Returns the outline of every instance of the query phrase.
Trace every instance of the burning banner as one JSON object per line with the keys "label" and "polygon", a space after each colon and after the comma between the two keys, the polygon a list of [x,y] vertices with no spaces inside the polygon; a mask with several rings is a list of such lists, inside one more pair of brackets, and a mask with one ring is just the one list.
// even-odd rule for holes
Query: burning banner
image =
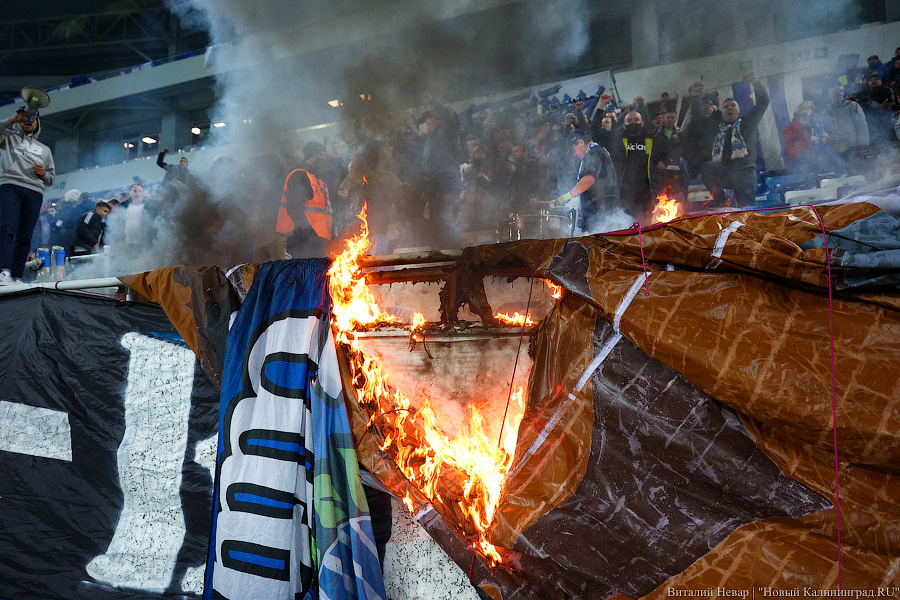
{"label": "burning banner", "polygon": [[[897,219],[872,205],[862,203],[760,214],[744,212],[685,219],[641,232],[566,240],[526,241],[469,248],[442,275],[441,305],[443,328],[454,321],[463,302],[493,327],[497,313],[488,305],[483,283],[487,276],[544,278],[565,289],[552,311],[522,338],[529,357],[522,418],[515,416],[515,385],[501,401],[516,418],[495,420],[503,435],[482,435],[492,420],[471,412],[463,437],[486,461],[473,461],[454,445],[460,436],[447,434],[448,424],[398,377],[400,369],[377,355],[361,339],[383,324],[408,333],[418,348],[435,339],[440,326],[410,314],[408,325],[384,311],[365,290],[372,278],[358,267],[367,241],[354,240],[356,257],[335,260],[331,273],[334,337],[357,458],[412,510],[418,521],[483,592],[494,598],[642,597],[657,598],[709,589],[866,589],[893,584],[896,556],[896,507],[880,500],[896,496],[897,436],[883,437],[898,424],[898,303],[895,291],[867,287],[897,274],[867,260],[867,247],[853,242],[861,231],[896,231]],[[896,238],[883,237],[878,249],[896,249]],[[833,339],[837,367],[831,371],[828,348]],[[828,288],[843,290],[830,306]],[[842,249],[825,254],[824,243],[839,244]],[[244,269],[243,286],[254,276]]]}
{"label": "burning banner", "polygon": [[[499,440],[492,440],[485,434],[480,408],[471,405],[467,425],[452,439],[438,423],[431,400],[424,397],[416,407],[388,376],[387,366],[363,351],[354,333],[354,329],[378,324],[394,324],[399,320],[380,310],[367,287],[358,264],[359,259],[370,246],[364,206],[360,217],[363,222],[363,233],[349,241],[345,252],[336,257],[329,271],[329,287],[333,301],[333,322],[338,333],[337,340],[344,347],[350,379],[358,396],[357,402],[368,414],[367,431],[376,432],[380,440],[380,452],[388,454],[414,488],[403,496],[411,511],[427,502],[443,505],[459,526],[463,535],[472,539],[472,543],[493,562],[500,562],[500,556],[485,536],[497,507],[504,478],[512,462],[518,428],[522,413],[522,389],[510,390],[510,400],[515,409],[506,413]],[[425,327],[424,317],[417,312],[409,326],[412,332]],[[515,313],[512,322],[526,323],[526,317]]]}

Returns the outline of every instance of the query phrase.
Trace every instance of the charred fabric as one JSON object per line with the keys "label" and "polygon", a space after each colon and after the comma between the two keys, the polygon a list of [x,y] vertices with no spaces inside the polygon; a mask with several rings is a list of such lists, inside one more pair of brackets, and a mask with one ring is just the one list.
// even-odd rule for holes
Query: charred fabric
{"label": "charred fabric", "polygon": [[[391,429],[413,426],[377,415],[410,412],[373,404],[353,363],[357,349],[347,340],[337,347],[346,402],[359,461],[408,508],[482,593],[492,598],[662,598],[680,590],[727,589],[876,589],[900,556],[896,522],[900,456],[900,368],[900,310],[897,215],[859,197],[856,202],[765,212],[740,211],[678,219],[658,227],[571,239],[527,240],[467,248],[460,252],[416,257],[419,266],[405,270],[369,257],[359,259],[368,283],[440,282],[440,324],[419,325],[426,335],[499,331],[484,283],[486,277],[550,281],[564,291],[536,326],[515,329],[510,344],[523,340],[530,363],[519,426],[505,452],[511,456],[489,523],[480,532],[460,510],[472,497],[454,471],[438,472],[433,489],[423,491],[397,457],[408,450],[392,444]],[[124,278],[133,289],[161,305],[216,381],[227,323],[224,307],[235,308],[252,284],[258,264],[232,269],[175,267]],[[480,327],[458,321],[465,304],[483,321]]]}

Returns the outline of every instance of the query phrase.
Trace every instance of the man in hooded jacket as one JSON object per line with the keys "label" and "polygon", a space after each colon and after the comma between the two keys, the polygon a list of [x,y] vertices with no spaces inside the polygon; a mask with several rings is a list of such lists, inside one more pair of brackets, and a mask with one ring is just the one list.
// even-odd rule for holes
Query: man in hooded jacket
{"label": "man in hooded jacket", "polygon": [[10,283],[22,277],[33,231],[39,216],[45,187],[52,185],[55,178],[55,167],[51,151],[47,146],[37,141],[41,123],[36,118],[30,124],[24,110],[20,109],[12,118],[0,122],[0,284]]}

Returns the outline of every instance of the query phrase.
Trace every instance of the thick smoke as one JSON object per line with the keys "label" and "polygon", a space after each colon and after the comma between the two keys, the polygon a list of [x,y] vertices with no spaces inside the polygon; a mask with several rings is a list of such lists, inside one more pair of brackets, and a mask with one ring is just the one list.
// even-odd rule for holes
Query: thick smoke
{"label": "thick smoke", "polygon": [[[106,241],[111,250],[105,257],[80,263],[70,274],[77,279],[135,272],[176,264],[226,266],[254,260],[253,249],[272,239],[284,176],[302,160],[300,148],[307,141],[334,141],[338,130],[347,145],[391,137],[416,123],[410,116],[421,114],[424,91],[446,103],[536,82],[547,74],[563,71],[581,56],[588,43],[588,25],[591,16],[585,0],[498,3],[494,9],[456,3],[341,2],[299,3],[289,0],[168,0],[167,5],[184,27],[207,29],[211,41],[217,103],[210,111],[210,122],[226,122],[227,128],[212,129],[210,143],[223,149],[211,169],[192,165],[188,185],[168,185],[148,196],[149,236],[139,251],[124,244],[124,210],[109,215]],[[341,109],[329,107],[327,101],[336,98],[344,103]],[[337,122],[338,127],[320,131],[313,126]],[[353,134],[364,123],[363,140]]]}
{"label": "thick smoke", "polygon": [[[230,190],[213,174],[197,174],[206,187],[200,197],[176,189],[164,203],[167,213],[154,252],[143,255],[143,263],[170,264],[173,259],[197,265],[212,257],[216,262],[250,260],[246,249],[274,229],[274,222],[285,174],[301,160],[300,149],[305,141],[324,141],[314,133],[299,135],[300,128],[343,120],[340,130],[349,146],[362,141],[352,135],[358,117],[366,117],[366,135],[384,139],[413,123],[397,111],[421,106],[424,91],[445,102],[472,97],[479,92],[499,91],[526,77],[560,69],[580,56],[586,46],[589,15],[583,0],[544,2],[515,2],[493,9],[447,15],[443,2],[411,9],[412,3],[319,3],[312,6],[287,0],[265,0],[249,3],[242,0],[170,0],[167,5],[187,25],[207,27],[216,52],[218,102],[210,113],[211,121],[228,123],[228,127],[213,131],[212,143],[227,143],[239,174]],[[325,103],[336,97],[344,102],[339,111]],[[212,230],[217,222],[223,223],[220,232]]]}
{"label": "thick smoke", "polygon": [[[333,142],[336,130],[349,146],[367,139],[388,139],[415,123],[424,108],[423,92],[448,103],[557,79],[561,73],[574,71],[591,42],[590,26],[604,8],[585,0],[521,1],[499,2],[487,10],[478,2],[364,2],[360,0],[307,3],[284,0],[167,0],[167,5],[185,26],[207,29],[214,48],[217,98],[209,118],[229,124],[226,128],[212,130],[211,144],[224,144],[219,169],[194,172],[199,188],[171,188],[158,200],[155,218],[156,241],[150,249],[127,263],[117,259],[116,272],[127,272],[179,263],[227,265],[252,260],[252,248],[272,233],[285,174],[302,159],[300,148],[307,141],[324,141],[325,130],[299,131],[318,124],[341,121],[339,128],[327,130]],[[709,18],[718,11],[729,14],[729,3],[641,4],[642,9],[657,11],[647,25],[655,28],[662,61],[682,60],[714,52],[736,51],[735,40],[750,46],[782,41],[757,34],[772,29],[771,3],[761,1],[742,4],[744,32],[730,30],[738,20]],[[806,35],[856,24],[856,12],[846,10],[851,0],[835,0],[812,14],[804,5],[804,21],[795,23]],[[602,225],[607,230],[630,226],[627,215]],[[344,104],[336,110],[325,103],[335,98]],[[117,213],[110,218],[110,232],[115,234]],[[698,74],[684,73],[685,87]],[[776,32],[791,32],[783,23]]]}

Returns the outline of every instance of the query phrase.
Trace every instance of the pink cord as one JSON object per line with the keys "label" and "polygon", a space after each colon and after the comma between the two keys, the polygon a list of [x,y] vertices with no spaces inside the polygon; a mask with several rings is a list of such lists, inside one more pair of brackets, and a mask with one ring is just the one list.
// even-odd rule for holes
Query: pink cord
{"label": "pink cord", "polygon": [[828,283],[829,317],[831,370],[832,378],[832,405],[835,481],[835,498],[838,559],[839,591],[842,592],[842,549],[840,524],[839,475],[839,460],[837,440],[837,423],[836,374],[834,343],[834,329],[832,287],[832,278],[830,264],[830,253],[827,240],[827,232],[823,221],[815,206],[810,206],[819,222],[822,230],[826,254],[825,260],[827,269]]}
{"label": "pink cord", "polygon": [[647,272],[643,246],[642,241],[642,231],[641,226],[639,222],[635,222],[632,226],[632,229],[637,229],[639,240],[644,276],[645,274],[646,295],[649,296],[649,278]]}

